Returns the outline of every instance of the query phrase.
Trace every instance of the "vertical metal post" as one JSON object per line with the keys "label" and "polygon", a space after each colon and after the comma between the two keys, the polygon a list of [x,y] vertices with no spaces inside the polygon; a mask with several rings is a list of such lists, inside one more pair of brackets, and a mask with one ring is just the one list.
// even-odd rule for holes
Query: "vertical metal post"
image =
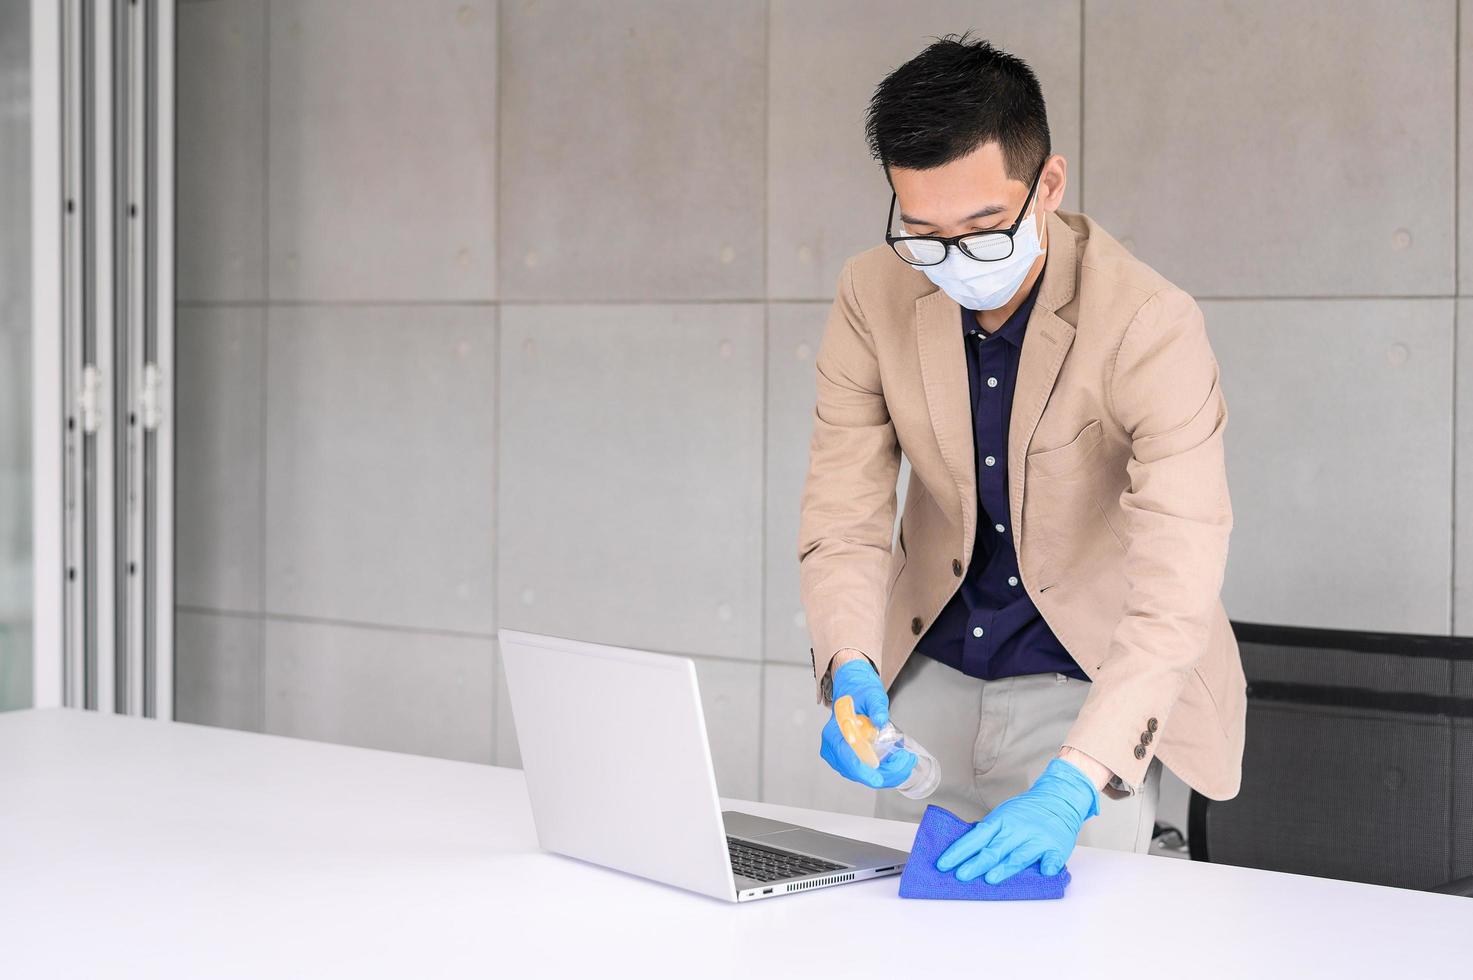
{"label": "vertical metal post", "polygon": [[91,0],[90,7],[92,96],[90,153],[92,206],[88,211],[93,251],[90,282],[92,299],[89,329],[92,339],[91,363],[99,374],[99,410],[91,444],[94,461],[93,491],[95,531],[92,541],[95,620],[92,655],[93,683],[87,707],[110,714],[120,708],[117,692],[119,604],[118,599],[118,473],[125,461],[118,445],[122,429],[119,409],[127,380],[120,370],[120,351],[126,348],[126,323],[120,315],[119,228],[116,213],[119,203],[117,86],[116,34],[112,0]]}
{"label": "vertical metal post", "polygon": [[174,344],[175,54],[175,3],[170,0],[150,0],[155,12],[149,61],[153,72],[150,189],[151,292],[148,319],[151,324],[149,366],[145,368],[145,393],[153,401],[144,400],[145,428],[150,434],[147,471],[152,505],[147,566],[152,603],[147,632],[146,690],[149,696],[143,712],[156,718],[172,720],[174,708],[174,406],[175,348]]}
{"label": "vertical metal post", "polygon": [[[92,205],[84,152],[88,115],[87,64],[89,59],[84,0],[63,0],[61,27],[61,160],[65,215],[62,232],[62,317],[61,324],[62,388],[66,418],[64,436],[64,544],[65,566],[64,622],[64,705],[85,708],[89,699],[89,651],[93,649],[92,562],[90,553],[92,497],[89,475],[92,439],[98,423],[98,371],[87,369],[87,306],[89,216]],[[35,378],[36,390],[44,390],[49,379]]]}
{"label": "vertical metal post", "polygon": [[117,351],[114,360],[118,391],[114,412],[118,458],[114,512],[117,518],[116,595],[117,704],[121,712],[172,718],[172,462],[173,284],[172,206],[173,190],[173,4],[167,0],[115,0],[117,119],[115,134],[118,199],[114,208],[117,249]]}
{"label": "vertical metal post", "polygon": [[[58,382],[62,393],[61,413],[49,412],[52,428],[36,434],[61,450],[60,564],[65,568],[59,611],[61,704],[172,718],[173,251],[174,13],[171,0],[65,0],[51,21],[58,38],[58,164],[63,211],[49,294],[57,297],[58,358],[35,376],[38,400]],[[37,305],[37,333],[49,327],[45,302]],[[38,647],[47,627],[38,619]]]}

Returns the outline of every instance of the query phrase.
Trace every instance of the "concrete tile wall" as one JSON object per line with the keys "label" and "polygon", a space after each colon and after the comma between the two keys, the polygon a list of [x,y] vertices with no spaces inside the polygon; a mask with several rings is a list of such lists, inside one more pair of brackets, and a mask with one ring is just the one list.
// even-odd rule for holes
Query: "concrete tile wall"
{"label": "concrete tile wall", "polygon": [[411,3],[389,0],[291,0],[269,4],[267,39],[267,257],[271,300],[449,302],[493,299],[496,257],[497,41],[495,0],[439,0]]}
{"label": "concrete tile wall", "polygon": [[182,5],[179,12],[179,195],[177,711],[184,720],[491,763],[495,741],[495,486],[498,404],[495,281],[498,32],[495,2],[392,3],[217,0]]}
{"label": "concrete tile wall", "polygon": [[500,626],[595,637],[617,644],[761,661],[762,594],[763,309],[760,303],[707,304],[523,305],[502,306],[502,419],[498,498],[502,520],[498,544]]}
{"label": "concrete tile wall", "polygon": [[360,623],[485,634],[494,631],[493,600],[494,510],[490,507],[496,456],[496,309],[480,305],[314,305],[270,307],[265,389],[264,604],[273,613]]}
{"label": "concrete tile wall", "polygon": [[268,4],[235,0],[214,0],[207,4],[180,4],[177,11],[176,178],[176,297],[185,302],[261,302],[265,297],[267,155],[265,99],[268,62],[266,31]]}
{"label": "concrete tile wall", "polygon": [[1251,621],[1377,631],[1447,633],[1450,621],[1449,534],[1452,518],[1453,299],[1408,297],[1399,299],[1203,300],[1230,414],[1225,440],[1235,522],[1223,599],[1232,617]]}
{"label": "concrete tile wall", "polygon": [[1087,210],[1175,283],[1200,297],[1447,295],[1454,284],[1454,227],[1456,4],[1451,0],[1271,2],[1204,4],[1115,0],[1085,4],[1085,189]]}
{"label": "concrete tile wall", "polygon": [[713,300],[750,301],[761,297],[763,284],[766,4],[761,0],[693,4],[682,0],[641,0],[635,3],[588,3],[575,0],[510,1],[501,5],[504,61],[500,78],[502,299],[562,302]]}
{"label": "concrete tile wall", "polygon": [[1470,513],[1468,454],[1457,454],[1473,368],[1457,336],[1468,278],[1456,262],[1466,168],[1468,15],[1455,1],[1194,5],[1138,0],[891,4],[873,0],[591,3],[556,0],[418,4],[218,0],[181,9],[180,513],[181,709],[201,721],[515,765],[519,758],[493,633],[502,624],[696,656],[722,792],[864,812],[870,799],[822,766],[797,586],[796,513],[808,442],[814,354],[842,260],[876,242],[889,194],[863,143],[863,110],[878,79],[938,34],[972,28],[1034,63],[1050,103],[1055,145],[1070,161],[1066,208],[1084,210],[1202,301],[1230,403],[1229,468],[1237,521],[1224,595],[1234,618],[1304,625],[1432,632],[1473,631],[1473,549],[1453,537],[1456,516]]}

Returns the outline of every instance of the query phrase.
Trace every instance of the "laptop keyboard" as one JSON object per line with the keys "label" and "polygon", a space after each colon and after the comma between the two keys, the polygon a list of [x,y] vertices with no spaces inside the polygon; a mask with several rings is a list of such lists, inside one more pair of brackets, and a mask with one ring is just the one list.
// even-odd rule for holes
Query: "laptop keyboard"
{"label": "laptop keyboard", "polygon": [[728,836],[727,840],[732,868],[735,874],[759,881],[765,882],[842,869],[848,866],[803,855],[760,846]]}

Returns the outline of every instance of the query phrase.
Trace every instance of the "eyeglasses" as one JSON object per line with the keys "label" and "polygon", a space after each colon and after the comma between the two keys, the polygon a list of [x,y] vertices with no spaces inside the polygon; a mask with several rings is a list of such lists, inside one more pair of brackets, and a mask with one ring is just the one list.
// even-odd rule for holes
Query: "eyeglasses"
{"label": "eyeglasses", "polygon": [[1021,224],[1036,190],[1046,158],[1035,175],[1018,217],[1008,230],[999,229],[950,237],[893,235],[889,231],[893,224],[896,195],[893,189],[889,216],[887,220],[885,239],[900,258],[914,266],[930,266],[939,264],[946,259],[948,245],[954,245],[964,254],[979,261],[999,261],[1010,257],[1013,252],[1014,237]]}

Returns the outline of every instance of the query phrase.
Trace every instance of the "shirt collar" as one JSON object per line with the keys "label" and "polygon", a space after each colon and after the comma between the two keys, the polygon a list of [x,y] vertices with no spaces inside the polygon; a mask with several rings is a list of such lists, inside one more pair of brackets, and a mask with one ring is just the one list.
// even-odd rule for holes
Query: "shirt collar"
{"label": "shirt collar", "polygon": [[[1003,339],[1016,348],[1021,349],[1027,323],[1044,279],[1043,270],[1042,269],[1029,293],[1024,300],[999,329],[984,338],[984,343],[999,338]],[[973,311],[962,307],[963,326],[965,334],[982,333]]]}

